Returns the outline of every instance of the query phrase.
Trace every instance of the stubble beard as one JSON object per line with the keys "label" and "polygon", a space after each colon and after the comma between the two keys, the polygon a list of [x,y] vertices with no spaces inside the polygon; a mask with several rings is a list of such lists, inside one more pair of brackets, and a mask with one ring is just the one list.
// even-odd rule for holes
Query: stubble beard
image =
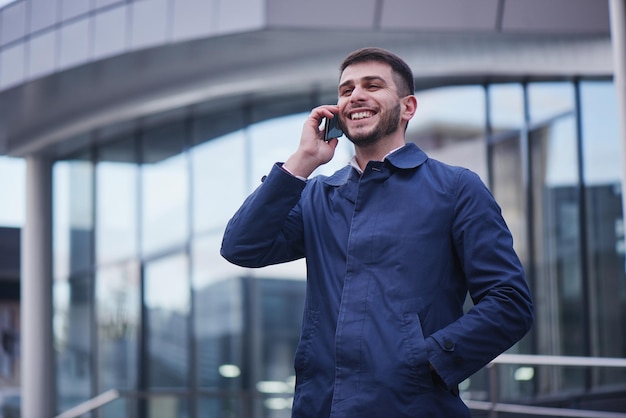
{"label": "stubble beard", "polygon": [[371,132],[359,134],[353,134],[348,131],[344,132],[345,136],[357,147],[367,147],[377,143],[384,137],[393,133],[398,129],[401,109],[400,103],[395,106],[389,111],[381,113],[381,119]]}

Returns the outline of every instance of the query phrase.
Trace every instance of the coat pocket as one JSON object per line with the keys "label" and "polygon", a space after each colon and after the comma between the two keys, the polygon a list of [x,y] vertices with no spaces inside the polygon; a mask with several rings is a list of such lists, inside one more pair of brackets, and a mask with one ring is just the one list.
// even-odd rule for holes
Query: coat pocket
{"label": "coat pocket", "polygon": [[407,362],[412,378],[410,384],[418,392],[432,391],[434,388],[430,372],[426,345],[420,319],[418,314],[414,312],[409,312],[403,314],[403,344]]}
{"label": "coat pocket", "polygon": [[300,339],[296,351],[294,361],[294,367],[296,371],[296,375],[300,377],[305,378],[308,374],[311,355],[310,357],[311,346],[314,339],[318,332],[319,326],[319,311],[307,309],[305,312]]}

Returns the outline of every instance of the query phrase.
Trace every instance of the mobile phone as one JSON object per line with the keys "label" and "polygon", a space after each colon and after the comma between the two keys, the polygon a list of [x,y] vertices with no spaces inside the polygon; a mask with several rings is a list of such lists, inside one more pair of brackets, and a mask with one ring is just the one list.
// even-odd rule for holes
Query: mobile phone
{"label": "mobile phone", "polygon": [[339,138],[344,134],[342,130],[339,125],[339,118],[336,114],[332,119],[330,118],[325,118],[325,126],[324,141],[328,142],[331,138]]}

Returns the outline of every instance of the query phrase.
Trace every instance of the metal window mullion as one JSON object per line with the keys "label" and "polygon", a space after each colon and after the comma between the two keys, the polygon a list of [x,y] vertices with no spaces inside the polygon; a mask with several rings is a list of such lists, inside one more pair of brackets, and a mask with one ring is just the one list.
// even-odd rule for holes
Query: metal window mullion
{"label": "metal window mullion", "polygon": [[[581,103],[580,80],[576,79],[574,83],[575,98],[576,130],[577,158],[577,192],[579,216],[580,245],[579,250],[581,278],[582,297],[583,337],[583,352],[585,356],[592,356],[592,331],[591,314],[593,301],[590,296],[592,283],[590,277],[588,257],[589,237],[589,232],[587,218],[587,206],[586,191],[584,177],[584,147],[582,133]],[[591,370],[587,370],[585,374],[585,389],[590,389],[592,385],[592,377]]]}

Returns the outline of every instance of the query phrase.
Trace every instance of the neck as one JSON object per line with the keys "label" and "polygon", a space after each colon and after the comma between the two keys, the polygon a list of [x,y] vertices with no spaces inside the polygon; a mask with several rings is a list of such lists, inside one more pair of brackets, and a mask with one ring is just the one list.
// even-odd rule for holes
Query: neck
{"label": "neck", "polygon": [[403,137],[392,141],[378,141],[377,143],[364,147],[355,146],[355,155],[358,165],[363,171],[369,161],[381,161],[391,152],[405,145],[404,139]]}

